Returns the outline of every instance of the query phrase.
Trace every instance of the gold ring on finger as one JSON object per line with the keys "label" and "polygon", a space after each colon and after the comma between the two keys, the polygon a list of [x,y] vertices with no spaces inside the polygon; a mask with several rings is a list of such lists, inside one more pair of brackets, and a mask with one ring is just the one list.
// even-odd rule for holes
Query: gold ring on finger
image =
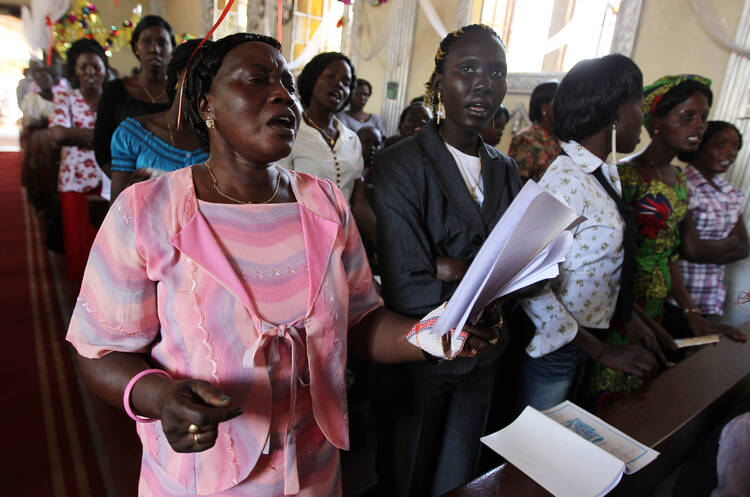
{"label": "gold ring on finger", "polygon": [[193,436],[193,437],[195,444],[199,444],[200,443],[198,439],[199,435],[198,433],[194,433]]}
{"label": "gold ring on finger", "polygon": [[494,332],[494,336],[487,342],[491,345],[494,345],[498,343],[500,334],[499,333],[497,330],[493,330]]}
{"label": "gold ring on finger", "polygon": [[193,434],[197,434],[199,430],[199,427],[196,425],[191,423],[188,428],[188,433]]}

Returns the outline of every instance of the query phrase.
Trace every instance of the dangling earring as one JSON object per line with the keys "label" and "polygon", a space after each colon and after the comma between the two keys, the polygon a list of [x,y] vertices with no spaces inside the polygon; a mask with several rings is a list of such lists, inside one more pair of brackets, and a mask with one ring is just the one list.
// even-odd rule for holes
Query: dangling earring
{"label": "dangling earring", "polygon": [[610,164],[614,166],[617,164],[616,149],[616,122],[613,122],[611,132],[611,160]]}
{"label": "dangling earring", "polygon": [[441,121],[441,115],[443,111],[443,107],[442,98],[441,92],[438,92],[437,96],[438,100],[438,105],[436,123],[437,124],[439,125]]}
{"label": "dangling earring", "polygon": [[207,117],[204,121],[207,128],[210,129],[214,129],[215,127],[215,119],[212,117]]}
{"label": "dangling earring", "polygon": [[658,135],[660,132],[660,130],[658,129],[654,129],[653,132],[653,134]]}

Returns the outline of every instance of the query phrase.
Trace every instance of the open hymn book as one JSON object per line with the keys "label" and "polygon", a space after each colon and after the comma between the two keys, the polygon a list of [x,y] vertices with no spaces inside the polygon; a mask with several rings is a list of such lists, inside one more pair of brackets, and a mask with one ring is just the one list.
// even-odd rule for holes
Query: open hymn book
{"label": "open hymn book", "polygon": [[605,495],[619,483],[623,473],[631,474],[646,466],[658,456],[658,452],[636,441],[575,404],[566,401],[550,409],[540,412],[528,406],[515,421],[502,430],[481,438],[484,443],[557,497],[596,497]]}
{"label": "open hymn book", "polygon": [[576,212],[530,180],[526,183],[497,223],[475,258],[450,300],[432,311],[417,324],[406,337],[410,342],[436,357],[452,359],[460,352],[467,336],[462,330],[466,322],[476,323],[486,306],[498,298],[543,280],[554,278],[559,274],[558,264],[564,260],[572,244],[572,235],[569,230],[584,220]]}

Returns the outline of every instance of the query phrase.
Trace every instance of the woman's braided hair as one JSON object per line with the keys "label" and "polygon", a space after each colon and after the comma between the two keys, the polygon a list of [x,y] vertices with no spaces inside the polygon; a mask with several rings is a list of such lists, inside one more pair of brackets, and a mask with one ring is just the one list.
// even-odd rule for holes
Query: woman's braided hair
{"label": "woman's braided hair", "polygon": [[[200,39],[192,39],[177,46],[167,67],[167,79],[166,92],[169,102],[172,103],[176,95],[179,84],[181,79],[179,73],[185,69],[190,58],[193,53],[202,40]],[[213,42],[208,40],[201,46],[200,50],[205,50]]]}
{"label": "woman's braided hair", "polygon": [[456,43],[465,35],[474,32],[483,32],[491,35],[497,38],[504,47],[501,37],[490,26],[482,24],[472,24],[460,28],[450,33],[444,37],[439,46],[435,58],[435,67],[429,79],[425,84],[424,105],[432,111],[433,115],[437,115],[438,111],[438,92],[433,86],[436,74],[443,74],[445,58]]}
{"label": "woman's braided hair", "polygon": [[208,47],[197,52],[190,67],[186,68],[188,72],[185,85],[186,99],[186,116],[189,123],[195,133],[202,150],[209,152],[209,145],[208,130],[198,108],[199,98],[210,92],[213,79],[220,69],[224,56],[237,46],[249,42],[263,42],[279,50],[281,46],[277,40],[268,36],[252,33],[235,33],[214,42]]}

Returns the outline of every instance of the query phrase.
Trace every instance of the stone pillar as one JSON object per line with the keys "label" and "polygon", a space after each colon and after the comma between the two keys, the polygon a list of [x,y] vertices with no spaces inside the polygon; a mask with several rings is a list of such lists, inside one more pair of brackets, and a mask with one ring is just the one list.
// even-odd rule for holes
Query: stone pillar
{"label": "stone pillar", "polygon": [[385,80],[386,96],[382,104],[381,113],[388,135],[395,134],[400,114],[405,106],[406,95],[414,40],[414,34],[418,1],[393,1],[390,7],[399,9],[397,19],[388,46]]}
{"label": "stone pillar", "polygon": [[345,33],[342,45],[342,52],[348,56],[356,68],[358,64],[359,45],[361,33],[361,26],[364,4],[364,0],[356,0],[351,9],[347,9],[349,16],[349,23]]}
{"label": "stone pillar", "polygon": [[157,15],[162,17],[166,17],[166,9],[165,0],[150,0],[149,13],[153,15]]}
{"label": "stone pillar", "polygon": [[458,0],[455,29],[457,29],[469,24],[470,24],[471,20],[472,5],[473,1],[471,0]]}
{"label": "stone pillar", "polygon": [[212,27],[214,23],[214,0],[202,0],[200,13],[201,17],[201,21],[202,35],[205,35]]}
{"label": "stone pillar", "polygon": [[617,17],[610,53],[619,53],[628,56],[632,54],[634,46],[641,15],[643,0],[622,0]]}
{"label": "stone pillar", "polygon": [[247,31],[253,33],[268,34],[265,30],[264,22],[263,22],[266,10],[265,0],[248,0],[247,7]]}

